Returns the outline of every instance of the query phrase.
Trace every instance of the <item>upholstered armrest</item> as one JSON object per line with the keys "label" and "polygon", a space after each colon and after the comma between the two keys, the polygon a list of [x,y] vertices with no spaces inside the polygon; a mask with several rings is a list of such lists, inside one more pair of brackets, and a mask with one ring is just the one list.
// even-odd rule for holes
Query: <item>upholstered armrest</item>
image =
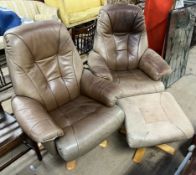
{"label": "upholstered armrest", "polygon": [[113,79],[110,71],[107,65],[106,64],[105,60],[97,53],[93,51],[91,52],[90,53],[88,57],[88,64],[90,68],[93,73],[94,74],[99,77],[109,80],[111,80],[112,82]]}
{"label": "upholstered armrest", "polygon": [[64,135],[63,130],[56,125],[55,124],[50,117],[46,110],[36,101],[30,98],[26,97],[17,96],[13,98],[12,103],[13,111],[18,122],[27,135],[28,135],[34,140],[42,143],[53,140],[58,137]]}
{"label": "upholstered armrest", "polygon": [[94,75],[88,70],[84,70],[82,75],[81,82],[81,93],[92,98],[108,106],[112,106],[116,103],[118,95],[119,97],[120,95],[120,89],[118,85],[112,82],[99,77],[97,77]]}
{"label": "upholstered armrest", "polygon": [[139,68],[152,78],[154,80],[160,80],[162,77],[171,73],[171,69],[170,67],[163,58],[154,51],[151,49],[147,49],[142,56],[139,64]]}
{"label": "upholstered armrest", "polygon": [[59,19],[57,14],[58,10],[57,8],[53,7],[51,7],[43,3],[39,2],[37,2],[37,6],[38,8],[39,14],[36,14],[34,18],[34,19],[38,21],[39,20],[56,20],[60,21],[60,19]]}

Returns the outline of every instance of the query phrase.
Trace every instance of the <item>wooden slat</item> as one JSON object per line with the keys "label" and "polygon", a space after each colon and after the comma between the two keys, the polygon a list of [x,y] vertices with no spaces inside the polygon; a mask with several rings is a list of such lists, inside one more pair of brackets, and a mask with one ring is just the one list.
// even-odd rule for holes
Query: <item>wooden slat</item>
{"label": "wooden slat", "polygon": [[0,146],[4,145],[4,143],[5,145],[7,141],[16,139],[18,137],[22,134],[22,130],[23,129],[19,128],[18,129],[0,138]]}
{"label": "wooden slat", "polygon": [[19,124],[16,122],[12,123],[14,124],[8,125],[8,126],[3,128],[3,129],[0,130],[0,139],[6,135],[12,132],[13,132],[19,128]]}
{"label": "wooden slat", "polygon": [[0,157],[4,155],[17,146],[22,143],[22,141],[20,137],[13,139],[13,137],[11,142],[11,140],[0,147]]}

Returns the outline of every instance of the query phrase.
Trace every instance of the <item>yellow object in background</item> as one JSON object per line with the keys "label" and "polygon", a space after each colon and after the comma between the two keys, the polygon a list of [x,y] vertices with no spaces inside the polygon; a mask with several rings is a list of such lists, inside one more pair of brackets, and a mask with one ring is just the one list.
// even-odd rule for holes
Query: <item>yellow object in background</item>
{"label": "yellow object in background", "polygon": [[105,0],[45,0],[45,3],[48,5],[59,9],[59,16],[63,22],[67,27],[71,27],[87,22],[92,20],[96,18],[98,14],[100,9],[104,4]]}
{"label": "yellow object in background", "polygon": [[39,16],[39,19],[40,20],[48,20],[53,19],[58,20],[57,11],[57,9],[52,7],[48,6],[45,4],[41,2],[36,1],[18,0],[1,0],[0,3],[0,7],[8,8],[9,9],[13,11],[19,16],[22,18],[28,18],[26,19],[37,20],[34,18],[38,18],[38,17],[35,16]]}
{"label": "yellow object in background", "polygon": [[[59,19],[57,13],[57,8],[51,7],[41,2],[36,1],[24,0],[0,0],[0,7],[6,8],[11,10],[15,12],[16,14],[22,18],[24,18],[31,21],[31,20],[34,21],[51,20],[55,20],[59,21]],[[5,48],[4,47],[3,36],[0,36],[0,50]]]}

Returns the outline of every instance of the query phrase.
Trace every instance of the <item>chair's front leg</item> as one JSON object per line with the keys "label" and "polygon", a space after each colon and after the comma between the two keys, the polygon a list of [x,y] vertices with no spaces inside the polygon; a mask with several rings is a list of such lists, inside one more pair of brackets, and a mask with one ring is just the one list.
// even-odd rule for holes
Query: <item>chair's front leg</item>
{"label": "chair's front leg", "polygon": [[34,141],[25,134],[23,134],[23,143],[33,149],[36,153],[37,157],[39,161],[42,161],[42,156],[40,152],[40,150],[38,146],[37,142]]}
{"label": "chair's front leg", "polygon": [[108,142],[109,141],[105,140],[98,145],[102,148],[106,148],[108,146]]}
{"label": "chair's front leg", "polygon": [[145,152],[145,148],[138,148],[135,153],[133,158],[133,162],[136,163],[140,163],[142,160],[144,156]]}
{"label": "chair's front leg", "polygon": [[72,160],[74,161],[70,161],[66,163],[66,169],[70,171],[75,169],[76,167],[76,160]]}

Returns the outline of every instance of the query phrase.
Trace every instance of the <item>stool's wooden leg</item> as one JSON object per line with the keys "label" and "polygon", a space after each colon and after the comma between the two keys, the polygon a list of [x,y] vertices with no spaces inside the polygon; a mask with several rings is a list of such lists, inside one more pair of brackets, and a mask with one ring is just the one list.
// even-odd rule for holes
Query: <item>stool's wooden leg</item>
{"label": "stool's wooden leg", "polygon": [[105,140],[98,145],[102,148],[106,148],[108,146],[108,142],[109,141]]}
{"label": "stool's wooden leg", "polygon": [[145,152],[145,148],[138,148],[135,153],[133,158],[133,162],[136,163],[140,163],[142,160],[144,156]]}
{"label": "stool's wooden leg", "polygon": [[166,144],[163,144],[155,146],[167,153],[173,155],[175,154],[175,149],[172,147]]}
{"label": "stool's wooden leg", "polygon": [[76,167],[76,160],[72,160],[74,161],[70,161],[66,163],[66,169],[70,171],[75,169]]}

